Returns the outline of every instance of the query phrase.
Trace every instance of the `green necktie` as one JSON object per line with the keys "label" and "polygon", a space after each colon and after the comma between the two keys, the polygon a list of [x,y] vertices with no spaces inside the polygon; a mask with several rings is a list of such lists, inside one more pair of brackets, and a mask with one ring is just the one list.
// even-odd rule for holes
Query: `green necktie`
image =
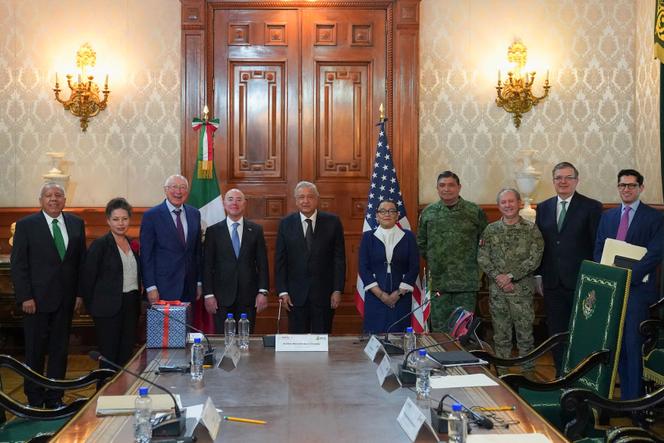
{"label": "green necktie", "polygon": [[66,250],[63,236],[58,224],[58,219],[52,219],[53,236],[56,248],[61,259],[64,259],[65,254]]}
{"label": "green necktie", "polygon": [[561,208],[557,223],[558,231],[560,232],[562,228],[566,215],[566,208],[567,202],[565,201],[561,201],[560,204],[561,204]]}

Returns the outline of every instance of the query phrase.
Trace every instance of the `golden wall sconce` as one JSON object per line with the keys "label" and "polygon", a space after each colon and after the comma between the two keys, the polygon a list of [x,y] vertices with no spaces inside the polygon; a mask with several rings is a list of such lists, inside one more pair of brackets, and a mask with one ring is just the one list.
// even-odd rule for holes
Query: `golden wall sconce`
{"label": "golden wall sconce", "polygon": [[[86,132],[89,120],[100,112],[106,108],[109,93],[108,84],[108,75],[106,75],[104,88],[101,92],[99,86],[93,81],[95,76],[86,74],[86,67],[94,67],[96,63],[96,54],[89,44],[86,43],[78,49],[76,56],[76,62],[77,66],[80,70],[76,83],[72,81],[73,76],[70,74],[66,74],[67,84],[71,92],[69,99],[64,100],[59,97],[61,91],[57,72],[56,71],[55,86],[54,90],[56,100],[63,105],[64,109],[69,111],[75,116],[80,118],[80,126],[83,132]],[[103,94],[103,99],[100,99],[100,92]]]}
{"label": "golden wall sconce", "polygon": [[514,65],[514,70],[509,71],[507,80],[503,86],[500,69],[498,72],[498,82],[496,87],[497,93],[496,103],[498,107],[502,108],[509,113],[513,114],[513,121],[516,128],[520,127],[522,116],[548,96],[550,88],[549,79],[549,74],[548,69],[543,87],[545,93],[541,96],[533,95],[532,88],[536,75],[536,71],[528,72],[525,69],[527,57],[527,48],[519,41],[517,41],[508,48],[508,61]]}

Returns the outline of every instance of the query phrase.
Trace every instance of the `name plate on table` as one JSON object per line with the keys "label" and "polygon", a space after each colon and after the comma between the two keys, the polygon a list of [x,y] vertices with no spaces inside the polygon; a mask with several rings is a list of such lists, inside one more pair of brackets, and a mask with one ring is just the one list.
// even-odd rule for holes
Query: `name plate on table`
{"label": "name plate on table", "polygon": [[386,353],[378,366],[376,371],[379,383],[379,385],[383,385],[387,377],[393,374],[390,357]]}
{"label": "name plate on table", "polygon": [[328,334],[278,334],[276,337],[276,341],[275,352],[290,352],[307,351],[328,352]]}
{"label": "name plate on table", "polygon": [[237,367],[237,363],[239,362],[240,358],[240,350],[237,345],[233,344],[232,346],[226,347],[221,361],[230,361],[233,367]]}
{"label": "name plate on table", "polygon": [[373,361],[378,353],[380,352],[382,345],[375,335],[372,335],[364,349],[364,353]]}
{"label": "name plate on table", "polygon": [[426,420],[426,417],[422,410],[409,398],[407,398],[397,418],[397,421],[408,437],[411,441],[415,441],[422,426],[424,424],[434,437],[435,437],[436,441],[440,441],[437,434]]}

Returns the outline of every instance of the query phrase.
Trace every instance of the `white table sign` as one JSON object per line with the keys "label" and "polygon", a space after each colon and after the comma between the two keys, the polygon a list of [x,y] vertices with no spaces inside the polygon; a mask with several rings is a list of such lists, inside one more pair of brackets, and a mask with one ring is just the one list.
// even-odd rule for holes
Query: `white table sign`
{"label": "white table sign", "polygon": [[381,349],[382,345],[375,335],[372,335],[364,349],[364,353],[369,357],[369,359],[373,361],[378,353]]}
{"label": "white table sign", "polygon": [[415,441],[422,425],[426,421],[426,417],[423,413],[410,398],[407,398],[397,418],[397,421],[408,437],[411,441]]}
{"label": "white table sign", "polygon": [[376,371],[380,387],[384,384],[385,380],[389,375],[393,374],[390,357],[386,353],[378,366]]}
{"label": "white table sign", "polygon": [[225,350],[222,359],[226,359],[231,361],[233,367],[237,367],[240,357],[240,350],[238,346],[234,344],[224,349]]}
{"label": "white table sign", "polygon": [[328,352],[328,334],[277,334],[275,342],[276,340],[275,352],[309,351]]}
{"label": "white table sign", "polygon": [[204,405],[202,413],[201,421],[208,431],[212,440],[215,440],[218,434],[220,426],[221,421],[221,417],[210,397],[208,397]]}

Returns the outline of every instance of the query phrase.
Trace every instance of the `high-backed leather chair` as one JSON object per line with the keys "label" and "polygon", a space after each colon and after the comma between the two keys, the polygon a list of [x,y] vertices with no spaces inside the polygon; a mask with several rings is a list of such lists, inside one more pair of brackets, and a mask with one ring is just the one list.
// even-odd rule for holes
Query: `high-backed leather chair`
{"label": "high-backed leather chair", "polygon": [[647,389],[651,391],[660,386],[664,386],[664,297],[649,307],[650,318],[641,323],[640,330],[645,337],[643,351],[643,378]]}
{"label": "high-backed leather chair", "polygon": [[[88,398],[78,398],[66,406],[56,409],[33,408],[22,404],[0,390],[0,442],[9,441],[39,441],[34,439],[36,438],[46,441],[48,437],[56,432],[77,412],[87,403]],[[34,372],[31,368],[8,355],[0,355],[0,367],[8,368],[22,377],[48,389],[69,390],[82,388],[94,384],[99,385],[109,378],[115,375],[115,371],[108,369],[97,369],[82,377],[75,379],[60,380],[47,378],[38,373]],[[5,412],[15,415],[14,419],[6,420]]]}
{"label": "high-backed leather chair", "polygon": [[520,374],[508,374],[500,377],[513,388],[539,413],[564,433],[567,423],[573,418],[561,408],[561,396],[564,390],[572,388],[585,388],[607,398],[612,398],[617,374],[617,364],[622,341],[622,326],[625,316],[631,276],[631,270],[584,261],[579,272],[572,313],[568,331],[552,337],[527,355],[516,359],[499,359],[483,351],[473,351],[474,354],[489,361],[496,366],[509,366],[531,362],[548,351],[557,343],[568,342],[562,369],[564,376],[548,382],[539,382],[531,380]]}

